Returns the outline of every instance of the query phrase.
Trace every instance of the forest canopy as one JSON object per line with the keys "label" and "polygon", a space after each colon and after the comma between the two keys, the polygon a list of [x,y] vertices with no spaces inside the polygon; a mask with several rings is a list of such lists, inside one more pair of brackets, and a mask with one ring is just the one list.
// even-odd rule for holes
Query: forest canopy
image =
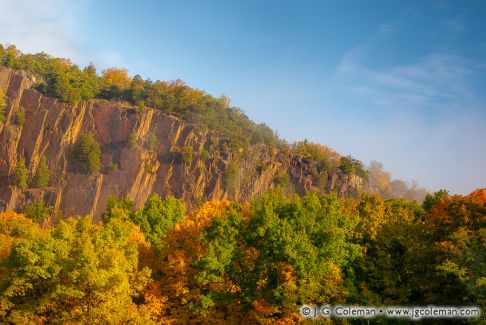
{"label": "forest canopy", "polygon": [[[358,199],[340,199],[333,194],[318,196],[312,192],[302,197],[283,194],[280,190],[269,192],[245,204],[223,200],[210,200],[187,214],[183,202],[171,196],[163,198],[153,194],[142,209],[135,209],[130,199],[111,197],[101,222],[96,223],[89,217],[68,218],[52,226],[40,225],[24,215],[8,211],[0,214],[0,317],[9,323],[154,323],[215,322],[238,323],[242,318],[251,323],[269,324],[274,323],[290,324],[300,321],[299,306],[306,304],[344,304],[386,306],[407,305],[476,305],[484,309],[486,305],[486,266],[484,262],[486,214],[486,189],[479,189],[467,196],[451,196],[444,190],[428,196],[424,205],[400,199],[384,200],[377,195],[363,194]],[[383,324],[395,320],[380,319]]]}

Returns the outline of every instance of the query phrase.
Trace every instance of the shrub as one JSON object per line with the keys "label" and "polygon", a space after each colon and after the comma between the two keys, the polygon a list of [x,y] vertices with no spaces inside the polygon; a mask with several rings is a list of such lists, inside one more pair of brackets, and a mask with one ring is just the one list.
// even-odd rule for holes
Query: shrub
{"label": "shrub", "polygon": [[17,163],[15,170],[15,185],[23,190],[27,189],[28,185],[27,186],[28,171],[25,165],[25,161],[23,157]]}
{"label": "shrub", "polygon": [[238,178],[239,170],[236,164],[234,163],[229,163],[224,174],[224,188],[226,191],[230,196],[234,196],[236,191],[237,180]]}
{"label": "shrub", "polygon": [[275,186],[280,187],[287,188],[291,183],[290,176],[286,173],[288,172],[281,170],[276,176],[273,181],[275,185]]}
{"label": "shrub", "polygon": [[128,140],[130,146],[133,147],[137,145],[138,143],[138,139],[136,133],[132,131],[129,135]]}
{"label": "shrub", "polygon": [[0,90],[0,123],[4,123],[5,121],[5,103],[6,105],[5,95],[1,87]]}
{"label": "shrub", "polygon": [[207,150],[203,149],[201,152],[201,159],[206,162],[210,160],[211,159],[211,155],[210,154]]}
{"label": "shrub", "polygon": [[110,162],[107,167],[108,167],[108,170],[113,171],[117,171],[118,169],[118,165],[115,163],[114,162]]}
{"label": "shrub", "polygon": [[355,170],[352,158],[351,156],[342,156],[340,160],[340,164],[339,169],[345,174],[350,175],[354,174]]}
{"label": "shrub", "polygon": [[45,157],[42,157],[42,158],[36,171],[33,180],[33,185],[36,187],[44,187],[49,185],[50,176],[50,172]]}
{"label": "shrub", "polygon": [[92,174],[99,171],[101,167],[101,151],[100,146],[93,136],[92,133],[88,132],[80,136],[74,146],[73,153],[74,161],[77,162],[82,163],[86,172]]}
{"label": "shrub", "polygon": [[23,107],[21,107],[17,112],[14,117],[14,123],[17,125],[22,126],[25,122],[25,117],[26,119],[25,112],[25,108]]}
{"label": "shrub", "polygon": [[180,155],[181,153],[181,161],[184,163],[182,164],[188,165],[190,164],[193,158],[193,151],[191,146],[184,146],[181,150]]}
{"label": "shrub", "polygon": [[260,174],[268,169],[268,167],[267,163],[263,162],[259,162],[256,166],[256,169],[259,174],[260,172]]}
{"label": "shrub", "polygon": [[27,217],[35,221],[36,222],[40,222],[48,219],[51,215],[53,211],[53,207],[48,206],[50,207],[45,206],[43,201],[39,201],[32,204],[28,205],[25,206],[23,212]]}
{"label": "shrub", "polygon": [[145,164],[145,170],[146,172],[151,174],[155,172],[154,167],[150,161],[147,161]]}
{"label": "shrub", "polygon": [[366,179],[368,178],[368,174],[362,162],[348,155],[349,156],[345,156],[341,157],[340,162],[339,168],[344,174],[348,175],[352,175],[354,174],[362,178]]}
{"label": "shrub", "polygon": [[155,148],[156,150],[158,144],[158,140],[156,135],[154,132],[150,132],[148,136],[147,140],[145,144],[146,149],[150,151],[155,151]]}
{"label": "shrub", "polygon": [[294,145],[294,149],[298,154],[302,155],[310,160],[317,162],[321,167],[323,169],[328,172],[332,169],[332,162],[338,159],[338,154],[332,150],[325,146],[318,144],[308,142],[306,141],[299,142]]}
{"label": "shrub", "polygon": [[135,110],[138,113],[142,113],[146,112],[147,109],[144,102],[140,102],[136,105]]}

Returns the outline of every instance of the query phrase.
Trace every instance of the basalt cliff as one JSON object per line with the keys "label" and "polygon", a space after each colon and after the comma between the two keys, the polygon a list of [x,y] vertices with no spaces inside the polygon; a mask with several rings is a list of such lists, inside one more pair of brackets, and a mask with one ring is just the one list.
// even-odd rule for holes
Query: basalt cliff
{"label": "basalt cliff", "polygon": [[[149,108],[141,113],[126,103],[101,100],[81,101],[74,105],[65,104],[57,99],[44,96],[32,88],[32,79],[13,70],[0,67],[0,86],[6,95],[5,122],[0,124],[0,210],[7,209],[21,211],[26,204],[41,200],[66,216],[90,214],[97,219],[104,210],[110,195],[127,196],[133,200],[136,207],[142,206],[150,194],[155,192],[163,196],[169,193],[184,200],[190,208],[207,199],[226,197],[242,201],[252,198],[276,186],[275,179],[284,172],[290,181],[289,187],[301,195],[307,191],[335,192],[342,197],[355,195],[364,189],[364,181],[355,175],[347,176],[336,168],[326,173],[324,179],[315,176],[322,174],[317,164],[293,152],[259,145],[237,150],[228,150],[218,134],[209,130],[199,130],[179,119]],[[70,162],[70,149],[81,133],[90,131],[101,146],[101,172],[90,175],[72,169]],[[19,159],[24,159],[29,172],[35,171],[42,157],[45,157],[50,168],[51,178],[49,187],[21,189],[14,185],[15,167]],[[16,112],[25,108],[25,121],[21,126],[13,122]],[[191,148],[190,160],[181,158],[181,148]],[[149,136],[155,136],[155,145],[149,148],[145,144]],[[129,138],[134,135],[136,139],[135,145]]]}

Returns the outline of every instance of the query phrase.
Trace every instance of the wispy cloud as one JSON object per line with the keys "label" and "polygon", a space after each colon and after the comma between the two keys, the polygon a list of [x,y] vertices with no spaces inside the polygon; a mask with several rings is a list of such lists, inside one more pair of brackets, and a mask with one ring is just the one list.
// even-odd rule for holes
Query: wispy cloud
{"label": "wispy cloud", "polygon": [[87,40],[83,39],[83,18],[90,5],[90,0],[65,1],[61,0],[46,0],[42,1],[32,0],[0,0],[0,43],[15,44],[21,51],[31,53],[44,51],[55,56],[68,58],[81,65],[85,65],[93,61],[105,66],[108,62],[113,65],[122,63],[123,59],[117,51],[92,49]]}
{"label": "wispy cloud", "polygon": [[410,64],[393,66],[384,68],[373,68],[368,66],[360,60],[360,54],[353,50],[344,57],[336,73],[336,79],[351,91],[377,104],[384,105],[393,105],[394,108],[412,105],[417,108],[424,107],[436,107],[446,102],[449,107],[470,102],[475,94],[471,88],[471,79],[479,71],[485,69],[481,64],[463,58],[459,56],[439,52],[430,54]]}
{"label": "wispy cloud", "polygon": [[[482,165],[486,157],[486,149],[483,144],[483,140],[486,136],[486,103],[482,81],[486,67],[484,63],[467,56],[465,52],[456,51],[452,42],[449,48],[442,44],[430,45],[429,52],[418,56],[400,58],[395,55],[391,61],[380,61],[387,49],[386,45],[395,41],[394,36],[407,34],[407,25],[398,20],[379,25],[371,36],[348,51],[342,58],[340,65],[336,68],[333,83],[336,93],[352,98],[354,105],[360,106],[359,112],[363,114],[348,123],[354,126],[357,135],[353,141],[360,141],[359,154],[383,161],[398,178],[413,179],[420,179],[420,183],[432,190],[445,187],[453,191],[466,193],[482,185],[480,179],[484,180],[486,175]],[[461,33],[468,31],[459,19],[446,20],[437,21],[440,30]],[[377,116],[381,121],[370,120],[367,116]],[[366,123],[360,122],[366,118]]]}

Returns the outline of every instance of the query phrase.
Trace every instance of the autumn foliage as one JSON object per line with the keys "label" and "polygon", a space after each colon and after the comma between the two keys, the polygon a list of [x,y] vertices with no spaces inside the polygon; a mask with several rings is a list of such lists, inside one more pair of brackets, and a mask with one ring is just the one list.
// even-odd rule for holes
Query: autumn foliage
{"label": "autumn foliage", "polygon": [[299,314],[301,304],[412,305],[477,305],[485,308],[486,271],[485,260],[486,189],[480,189],[467,196],[449,196],[444,190],[429,196],[423,206],[401,199],[384,200],[376,195],[364,194],[355,199],[340,199],[333,195],[318,196],[312,193],[299,197],[275,191],[244,204],[223,200],[211,200],[186,214],[182,202],[171,196],[164,198],[152,196],[143,208],[135,210],[129,198],[110,198],[102,223],[95,223],[88,217],[68,218],[55,226],[42,228],[28,217],[9,211],[0,214],[0,317],[8,323],[79,323],[102,324],[146,323],[165,324],[293,324],[306,322]]}

